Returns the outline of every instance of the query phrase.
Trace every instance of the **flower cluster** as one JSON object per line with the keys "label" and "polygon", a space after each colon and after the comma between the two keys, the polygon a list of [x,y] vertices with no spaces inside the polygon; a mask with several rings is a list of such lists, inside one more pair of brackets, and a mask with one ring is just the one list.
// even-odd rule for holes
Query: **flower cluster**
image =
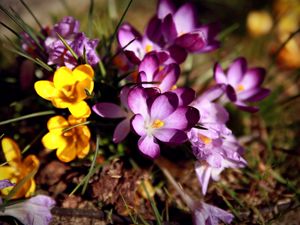
{"label": "flower cluster", "polygon": [[219,47],[220,42],[215,39],[219,29],[217,24],[202,25],[198,24],[196,17],[197,14],[193,5],[189,3],[184,4],[177,10],[171,1],[167,0],[162,0],[158,5],[156,14],[149,22],[145,30],[144,36],[139,33],[130,24],[123,24],[120,28],[118,34],[118,39],[120,47],[124,49],[124,52],[132,63],[139,64],[147,53],[151,52],[155,52],[161,63],[168,63],[172,62],[183,63],[189,53],[201,53],[211,51]]}
{"label": "flower cluster", "polygon": [[[49,107],[55,110],[55,115],[48,120],[47,127],[49,132],[43,136],[42,143],[47,150],[55,150],[59,161],[68,162],[87,157],[91,149],[93,135],[97,135],[97,131],[105,129],[104,122],[111,121],[115,126],[113,134],[102,132],[115,143],[125,144],[131,132],[135,138],[136,146],[143,155],[151,159],[156,159],[164,149],[162,147],[185,145],[189,147],[194,157],[196,173],[204,196],[207,192],[210,179],[217,181],[225,168],[240,168],[248,165],[243,156],[244,150],[228,126],[229,115],[225,105],[231,102],[238,109],[253,113],[259,110],[255,103],[268,96],[269,90],[262,87],[266,72],[263,68],[248,66],[245,58],[239,57],[232,62],[227,69],[223,69],[220,62],[216,62],[212,70],[214,81],[203,93],[197,94],[192,88],[180,86],[181,66],[189,54],[203,54],[217,49],[221,46],[218,39],[219,27],[218,23],[208,24],[199,24],[194,6],[188,2],[177,9],[171,0],[160,0],[155,14],[147,24],[144,34],[140,33],[128,23],[121,24],[116,34],[118,42],[115,56],[120,61],[114,65],[110,65],[114,60],[101,56],[101,72],[95,65],[100,61],[98,43],[98,39],[89,39],[83,32],[79,32],[79,21],[67,16],[49,29],[44,40],[40,40],[47,57],[45,64],[56,71],[48,80],[39,80],[35,82],[34,89],[39,96],[52,103]],[[22,162],[19,148],[12,140],[4,138],[1,143],[9,166],[0,167],[0,179],[8,179],[14,183],[19,182],[24,176],[37,168],[39,163],[35,156],[29,156]],[[196,224],[218,224],[219,219],[229,224],[233,218],[230,213],[202,201],[190,205],[194,213]],[[29,196],[35,189],[34,180],[30,179],[15,197]],[[36,42],[29,40],[22,48],[27,52],[35,47]],[[100,75],[107,68],[106,77]],[[128,73],[127,77],[122,74],[125,69]],[[129,68],[135,72],[128,72]],[[88,127],[89,122],[93,125]]]}

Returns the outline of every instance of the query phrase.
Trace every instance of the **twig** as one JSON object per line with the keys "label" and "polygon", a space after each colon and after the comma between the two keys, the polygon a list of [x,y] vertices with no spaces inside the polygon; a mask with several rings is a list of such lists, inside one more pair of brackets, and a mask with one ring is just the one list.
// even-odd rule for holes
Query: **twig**
{"label": "twig", "polygon": [[[106,219],[106,214],[104,211],[100,210],[79,209],[75,208],[67,208],[54,207],[51,211],[52,214],[57,216],[64,217],[84,217],[93,219],[104,220]],[[110,215],[111,219],[114,224],[132,224],[131,218],[120,216],[114,213]],[[166,225],[179,225],[179,223],[175,222],[169,222],[165,221],[161,224]],[[148,223],[152,225],[157,224],[153,221],[147,221]]]}
{"label": "twig", "polygon": [[298,28],[298,29],[290,34],[290,35],[281,45],[276,51],[274,54],[274,58],[278,57],[277,56],[280,52],[285,46],[296,34],[300,32],[300,28]]}

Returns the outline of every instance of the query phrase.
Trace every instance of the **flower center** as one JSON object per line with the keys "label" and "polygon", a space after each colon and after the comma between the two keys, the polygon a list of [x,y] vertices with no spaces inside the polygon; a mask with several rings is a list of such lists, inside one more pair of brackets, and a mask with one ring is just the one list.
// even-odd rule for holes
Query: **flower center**
{"label": "flower center", "polygon": [[212,141],[213,140],[204,135],[200,134],[198,136],[201,141],[205,143],[203,144],[207,144],[206,145],[211,143]]}
{"label": "flower center", "polygon": [[148,43],[145,47],[145,49],[146,53],[147,53],[153,50],[153,46],[149,44]]}
{"label": "flower center", "polygon": [[75,95],[77,94],[76,91],[76,86],[78,82],[77,80],[75,83],[76,84],[66,86],[61,89],[62,93],[66,96],[65,97],[72,101],[73,100],[78,97]]}
{"label": "flower center", "polygon": [[245,89],[245,88],[242,84],[238,84],[236,88],[236,91],[239,92],[246,90]]}
{"label": "flower center", "polygon": [[164,126],[164,122],[158,119],[157,119],[152,123],[151,127],[154,128],[160,128]]}

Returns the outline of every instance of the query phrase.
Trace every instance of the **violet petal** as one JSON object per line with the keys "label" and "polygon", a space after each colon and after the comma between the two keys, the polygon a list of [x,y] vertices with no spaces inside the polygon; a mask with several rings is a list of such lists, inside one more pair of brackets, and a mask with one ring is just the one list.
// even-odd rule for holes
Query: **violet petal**
{"label": "violet petal", "polygon": [[147,135],[143,136],[139,139],[138,144],[139,150],[145,155],[150,157],[151,158],[155,158],[159,156],[160,152],[160,148],[153,136],[150,136]]}
{"label": "violet petal", "polygon": [[173,93],[167,92],[157,97],[152,104],[150,110],[150,115],[152,119],[156,119],[163,120],[175,111],[178,106],[178,100],[177,96]]}
{"label": "violet petal", "polygon": [[156,129],[154,133],[154,136],[158,139],[163,142],[169,143],[178,144],[184,143],[187,139],[187,136],[185,132],[181,130],[166,128],[159,128],[161,129]]}
{"label": "violet petal", "polygon": [[93,111],[99,115],[100,116],[106,118],[122,118],[127,116],[127,113],[119,106],[113,103],[97,103],[92,107]]}
{"label": "violet petal", "polygon": [[247,69],[247,63],[245,58],[240,57],[240,58],[235,59],[231,65],[230,65],[228,69],[227,76],[228,84],[232,85],[234,87],[241,81]]}
{"label": "violet petal", "polygon": [[114,131],[113,137],[113,141],[116,143],[118,143],[122,141],[126,138],[130,131],[130,118],[126,118],[117,125]]}

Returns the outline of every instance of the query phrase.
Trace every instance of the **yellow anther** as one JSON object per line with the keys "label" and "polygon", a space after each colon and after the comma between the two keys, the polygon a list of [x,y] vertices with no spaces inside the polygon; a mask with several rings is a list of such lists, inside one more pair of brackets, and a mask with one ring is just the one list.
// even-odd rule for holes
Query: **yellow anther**
{"label": "yellow anther", "polygon": [[154,128],[160,128],[164,126],[164,122],[158,119],[157,119],[152,123],[151,127]]}
{"label": "yellow anther", "polygon": [[239,92],[246,90],[245,89],[245,87],[243,85],[239,84],[238,86],[237,84],[236,91]]}
{"label": "yellow anther", "polygon": [[177,89],[177,85],[173,85],[171,88],[171,90],[176,90]]}
{"label": "yellow anther", "polygon": [[201,134],[198,135],[198,136],[201,141],[205,143],[203,144],[207,144],[206,145],[211,143],[212,141],[212,139],[208,138],[208,137]]}
{"label": "yellow anther", "polygon": [[145,47],[145,49],[146,53],[147,53],[153,50],[153,46],[149,44],[148,43]]}

